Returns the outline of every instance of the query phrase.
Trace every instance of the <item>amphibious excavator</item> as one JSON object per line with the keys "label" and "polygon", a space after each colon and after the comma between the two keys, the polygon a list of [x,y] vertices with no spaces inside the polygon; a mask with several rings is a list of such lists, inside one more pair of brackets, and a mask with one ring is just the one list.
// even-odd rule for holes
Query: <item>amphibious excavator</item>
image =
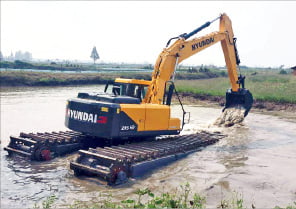
{"label": "amphibious excavator", "polygon": [[[223,111],[228,108],[235,107],[244,109],[246,117],[251,108],[253,101],[252,93],[244,87],[245,76],[238,75],[239,64],[240,62],[230,19],[225,13],[215,19],[206,23],[189,33],[185,33],[170,39],[156,60],[151,80],[143,80],[118,78],[106,85],[104,92],[100,93],[78,93],[78,97],[67,100],[66,108],[65,125],[73,131],[45,133],[22,133],[17,137],[11,136],[10,144],[5,148],[10,154],[15,153],[28,157],[34,160],[49,160],[55,157],[80,149],[78,158],[69,165],[76,175],[85,174],[99,176],[111,184],[115,184],[123,182],[129,177],[137,176],[147,170],[184,156],[204,146],[214,143],[222,137],[222,135],[203,132],[189,135],[179,135],[186,121],[190,116],[184,109],[175,87],[174,82],[177,65],[191,56],[217,43],[221,42],[231,86],[226,92],[226,102]],[[182,119],[171,117],[171,104],[173,93],[177,97],[183,111]],[[218,31],[196,38],[189,39],[194,35],[210,25],[216,20],[220,20],[220,26]],[[150,138],[155,140],[146,140]],[[84,148],[89,150],[82,150]]]}

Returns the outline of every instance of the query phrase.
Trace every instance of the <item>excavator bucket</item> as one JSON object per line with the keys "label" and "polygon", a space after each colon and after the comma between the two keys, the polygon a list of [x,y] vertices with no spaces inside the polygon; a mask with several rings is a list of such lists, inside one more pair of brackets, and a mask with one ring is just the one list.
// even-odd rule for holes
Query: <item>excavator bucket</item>
{"label": "excavator bucket", "polygon": [[253,97],[250,91],[244,88],[240,88],[239,91],[235,92],[230,89],[229,88],[226,92],[226,103],[224,108],[223,111],[228,108],[232,108],[245,109],[244,116],[245,117],[247,116],[252,106],[253,102]]}

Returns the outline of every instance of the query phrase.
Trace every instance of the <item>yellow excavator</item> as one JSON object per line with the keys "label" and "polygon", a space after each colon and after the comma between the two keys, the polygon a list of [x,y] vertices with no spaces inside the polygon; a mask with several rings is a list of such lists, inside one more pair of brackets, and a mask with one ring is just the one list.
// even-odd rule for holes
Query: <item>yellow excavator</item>
{"label": "yellow excavator", "polygon": [[[173,93],[177,93],[174,84],[174,79],[177,65],[189,57],[213,45],[218,42],[221,42],[225,60],[231,85],[231,89],[227,89],[225,108],[236,107],[243,108],[246,116],[251,108],[253,101],[252,95],[248,90],[244,88],[244,76],[238,75],[238,66],[240,62],[236,46],[236,40],[233,33],[231,21],[225,13],[214,20],[206,23],[200,27],[189,33],[182,34],[169,40],[166,46],[157,58],[152,75],[152,81],[142,80],[117,78],[113,83],[112,89],[108,95],[108,89],[110,85],[106,85],[104,94],[99,94],[79,93],[77,98],[68,100],[66,115],[66,125],[69,129],[89,135],[112,140],[124,140],[133,137],[147,137],[163,135],[179,134],[185,123],[185,117],[186,113],[183,108],[183,116],[182,121],[178,118],[171,118],[171,110],[170,106]],[[188,39],[203,29],[207,27],[216,20],[220,20],[220,30],[198,38]],[[175,39],[174,43],[170,43]]]}
{"label": "yellow excavator", "polygon": [[[118,78],[106,85],[103,93],[78,93],[78,97],[67,100],[65,124],[72,131],[36,133],[20,133],[20,136],[11,136],[9,145],[4,148],[10,155],[15,154],[21,155],[37,161],[51,160],[55,157],[79,150],[79,154],[76,160],[69,164],[75,175],[95,175],[105,180],[110,184],[119,184],[125,182],[127,178],[140,176],[147,171],[183,157],[198,150],[202,147],[212,144],[225,136],[204,132],[186,135],[179,135],[185,123],[186,113],[174,85],[174,79],[177,65],[187,58],[211,46],[217,42],[221,42],[231,86],[226,93],[226,101],[224,110],[231,107],[243,109],[245,117],[251,108],[253,101],[252,95],[244,86],[244,76],[238,74],[239,59],[230,19],[224,13],[214,20],[206,23],[188,34],[186,33],[170,39],[156,61],[152,75],[152,80],[142,80]],[[174,92],[183,108],[183,119],[171,118],[171,102]],[[220,30],[198,38],[188,39],[206,27],[216,20],[220,20]],[[155,137],[167,135],[161,138]]]}

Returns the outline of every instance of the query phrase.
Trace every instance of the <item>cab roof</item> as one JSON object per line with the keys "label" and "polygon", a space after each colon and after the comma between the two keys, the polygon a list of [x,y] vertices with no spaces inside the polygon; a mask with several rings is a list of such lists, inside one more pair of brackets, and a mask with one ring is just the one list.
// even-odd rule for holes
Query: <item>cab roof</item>
{"label": "cab roof", "polygon": [[127,83],[136,84],[145,85],[147,86],[151,84],[151,81],[145,80],[132,79],[116,78],[115,81],[115,83]]}

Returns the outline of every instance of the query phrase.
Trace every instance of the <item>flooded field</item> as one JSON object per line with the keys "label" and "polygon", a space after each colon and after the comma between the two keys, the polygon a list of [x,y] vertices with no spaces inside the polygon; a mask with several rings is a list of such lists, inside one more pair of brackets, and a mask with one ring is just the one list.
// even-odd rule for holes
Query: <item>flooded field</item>
{"label": "flooded field", "polygon": [[[21,158],[9,158],[3,148],[8,144],[10,135],[17,135],[21,132],[37,132],[67,130],[64,125],[65,106],[67,98],[76,96],[78,91],[92,92],[102,90],[103,86],[79,86],[75,87],[5,88],[1,89],[1,208],[32,208],[35,202],[41,202],[51,195],[58,197],[57,206],[62,207],[77,200],[93,202],[112,193],[115,200],[122,200],[133,196],[136,189],[149,187],[154,192],[171,191],[183,183],[189,182],[193,192],[199,193],[206,196],[207,202],[207,207],[214,208],[224,199],[230,196],[235,191],[242,194],[245,206],[250,208],[252,203],[258,208],[270,208],[277,205],[286,206],[296,200],[296,120],[272,115],[256,113],[252,110],[242,124],[226,128],[214,126],[212,122],[222,113],[220,109],[189,105],[185,105],[186,111],[191,112],[191,123],[185,126],[184,134],[200,130],[214,131],[218,130],[229,136],[216,144],[206,148],[170,165],[152,172],[138,179],[130,179],[128,183],[117,187],[110,187],[99,184],[94,178],[76,178],[69,167],[70,161],[74,160],[77,154],[73,154],[44,163],[28,162]],[[174,115],[181,116],[181,109],[177,106],[173,106]]]}

